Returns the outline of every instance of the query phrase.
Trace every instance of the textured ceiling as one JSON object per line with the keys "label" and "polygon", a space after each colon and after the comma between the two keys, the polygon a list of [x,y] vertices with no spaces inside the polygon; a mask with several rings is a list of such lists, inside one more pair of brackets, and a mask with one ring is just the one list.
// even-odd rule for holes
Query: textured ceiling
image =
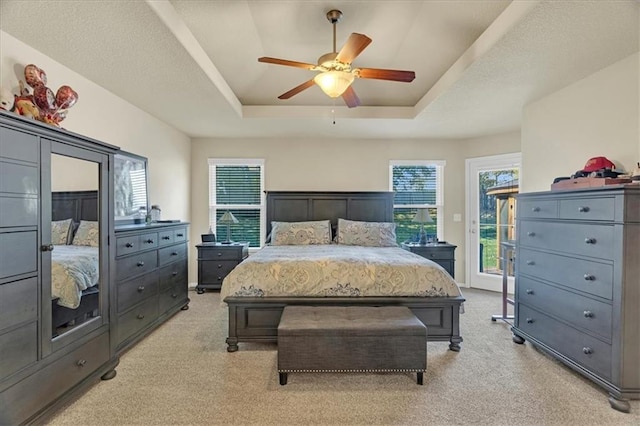
{"label": "textured ceiling", "polygon": [[[122,1],[22,1],[0,0],[0,28],[129,102],[193,137],[310,137],[337,136],[359,138],[456,138],[477,136],[519,129],[522,105],[580,79],[639,50],[640,4],[635,1],[486,1],[482,0],[416,1],[196,1],[192,0]],[[347,110],[341,99],[331,100],[315,86],[284,102],[276,96],[313,77],[312,71],[256,62],[261,55],[314,63],[320,55],[332,51],[332,27],[324,15],[332,8],[339,8],[345,15],[337,27],[338,50],[352,31],[365,34],[374,40],[354,62],[355,66],[414,70],[417,78],[411,83],[358,79],[352,84],[364,106]],[[158,102],[158,91],[171,102]]]}

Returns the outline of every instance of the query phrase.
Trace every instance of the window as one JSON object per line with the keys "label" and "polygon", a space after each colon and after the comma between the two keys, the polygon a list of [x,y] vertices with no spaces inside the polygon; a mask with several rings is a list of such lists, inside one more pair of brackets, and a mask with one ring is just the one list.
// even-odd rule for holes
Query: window
{"label": "window", "polygon": [[218,224],[218,219],[228,210],[238,219],[239,223],[230,226],[230,240],[235,241],[250,241],[250,247],[261,247],[263,243],[265,205],[264,198],[264,159],[209,159],[209,223],[219,242],[227,239],[227,225]]}
{"label": "window", "polygon": [[416,160],[400,161],[392,160],[390,164],[390,190],[394,191],[394,220],[397,225],[396,231],[398,243],[409,241],[414,242],[418,241],[421,225],[412,221],[418,208],[427,208],[434,223],[424,224],[427,240],[433,240],[437,237],[442,239],[443,231],[443,174],[445,161],[420,161]]}

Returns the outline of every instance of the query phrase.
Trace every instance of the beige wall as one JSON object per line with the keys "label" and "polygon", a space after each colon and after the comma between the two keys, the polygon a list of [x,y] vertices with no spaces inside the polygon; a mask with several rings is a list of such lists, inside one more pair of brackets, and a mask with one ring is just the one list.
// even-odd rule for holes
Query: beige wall
{"label": "beige wall", "polygon": [[[193,139],[192,147],[192,236],[194,240],[208,230],[208,158],[265,158],[265,190],[370,191],[389,191],[389,160],[446,160],[444,199],[444,239],[459,246],[456,252],[456,280],[464,283],[464,222],[453,222],[453,213],[464,214],[465,178],[464,160],[470,156],[492,155],[510,152],[519,152],[520,142],[519,133],[468,140],[408,140],[294,139],[279,140],[265,139]],[[191,270],[195,271],[195,252],[191,252]]]}
{"label": "beige wall", "polygon": [[523,163],[521,181],[521,192],[548,190],[555,176],[568,176],[581,169],[589,158],[603,155],[616,163],[617,167],[630,171],[640,159],[640,77],[640,54],[636,53],[595,73],[588,77],[526,106],[523,111],[522,130],[522,153]]}
{"label": "beige wall", "polygon": [[99,190],[99,169],[97,163],[54,154],[51,157],[51,191],[78,191]]}

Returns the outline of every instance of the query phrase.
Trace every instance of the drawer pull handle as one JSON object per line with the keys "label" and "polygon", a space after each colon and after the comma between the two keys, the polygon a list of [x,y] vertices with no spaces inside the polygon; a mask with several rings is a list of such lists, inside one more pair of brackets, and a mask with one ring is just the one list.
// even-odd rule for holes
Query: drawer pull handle
{"label": "drawer pull handle", "polygon": [[86,364],[86,360],[82,359],[81,359],[77,361],[76,364],[78,367],[82,367]]}
{"label": "drawer pull handle", "polygon": [[148,239],[147,238],[146,243],[151,244],[155,243],[154,242],[154,240],[152,239]]}
{"label": "drawer pull handle", "polygon": [[536,232],[531,231],[527,232],[527,236],[532,237],[533,237],[537,234],[534,233]]}
{"label": "drawer pull handle", "polygon": [[140,285],[137,289],[138,292],[143,292],[145,288],[142,284],[141,287]]}
{"label": "drawer pull handle", "polygon": [[585,243],[588,244],[596,244],[596,239],[594,238],[585,238]]}
{"label": "drawer pull handle", "polygon": [[137,319],[144,319],[145,315],[144,317],[144,314],[138,314],[137,317]]}
{"label": "drawer pull handle", "polygon": [[174,293],[170,296],[173,298],[177,298],[178,296],[178,294]]}
{"label": "drawer pull handle", "polygon": [[168,236],[163,236],[162,239],[165,240],[170,240],[170,237]]}
{"label": "drawer pull handle", "polygon": [[593,318],[593,316],[594,316],[592,312],[588,310],[585,310],[583,313],[585,318]]}
{"label": "drawer pull handle", "polygon": [[595,281],[595,276],[590,274],[584,274],[583,278],[587,281]]}
{"label": "drawer pull handle", "polygon": [[534,319],[530,318],[526,318],[526,322],[529,324],[530,324],[534,323]]}
{"label": "drawer pull handle", "polygon": [[526,292],[526,294],[531,295],[535,294],[534,293],[534,291],[530,289],[527,289]]}
{"label": "drawer pull handle", "polygon": [[173,271],[172,274],[172,276],[177,276],[178,272],[177,271]]}
{"label": "drawer pull handle", "polygon": [[535,262],[533,260],[529,260],[525,262],[527,263],[526,264],[530,266],[535,265]]}
{"label": "drawer pull handle", "polygon": [[133,246],[133,244],[129,242],[128,241],[125,245],[125,247],[130,248],[134,247]]}
{"label": "drawer pull handle", "polygon": [[582,351],[583,351],[584,354],[589,355],[593,353],[593,350],[589,347],[583,347]]}
{"label": "drawer pull handle", "polygon": [[137,261],[137,265],[138,267],[142,267],[144,266],[144,262],[143,261],[139,261],[138,263]]}
{"label": "drawer pull handle", "polygon": [[585,213],[590,211],[590,208],[586,206],[580,206],[579,208],[578,206],[578,211],[582,213]]}
{"label": "drawer pull handle", "polygon": [[538,206],[532,208],[532,212],[538,212],[540,211],[540,207],[536,207]]}
{"label": "drawer pull handle", "polygon": [[181,233],[180,233],[175,235],[178,237],[182,237],[185,235]]}
{"label": "drawer pull handle", "polygon": [[217,280],[222,280],[222,278],[223,277],[219,276],[218,275]]}
{"label": "drawer pull handle", "polygon": [[176,256],[179,254],[176,252],[171,252],[171,256]]}
{"label": "drawer pull handle", "polygon": [[222,256],[223,253],[222,252],[218,252],[217,255],[217,256],[221,257],[219,256]]}

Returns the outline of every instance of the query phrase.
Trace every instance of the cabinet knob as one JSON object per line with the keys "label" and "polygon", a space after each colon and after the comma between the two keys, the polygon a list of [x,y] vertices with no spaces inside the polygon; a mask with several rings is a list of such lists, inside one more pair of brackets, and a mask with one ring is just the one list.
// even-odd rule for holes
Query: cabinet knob
{"label": "cabinet knob", "polygon": [[144,317],[144,314],[138,314],[137,317],[137,319],[144,319],[145,315]]}
{"label": "cabinet knob", "polygon": [[596,239],[594,238],[585,238],[585,243],[588,244],[596,244]]}
{"label": "cabinet knob", "polygon": [[536,232],[531,231],[527,232],[527,236],[532,237],[533,237],[537,234],[534,233]]}
{"label": "cabinet knob", "polygon": [[529,260],[525,262],[527,263],[526,264],[530,266],[535,265],[535,262],[533,260]]}
{"label": "cabinet knob", "polygon": [[218,275],[217,280],[222,280],[222,278],[223,277],[219,276]]}
{"label": "cabinet knob", "polygon": [[589,347],[583,347],[582,351],[583,351],[584,354],[588,355],[593,353],[593,350]]}
{"label": "cabinet knob", "polygon": [[584,317],[589,318],[593,318],[593,316],[594,316],[592,312],[588,310],[583,311]]}
{"label": "cabinet knob", "polygon": [[145,288],[142,284],[141,287],[140,285],[137,289],[138,292],[143,292]]}
{"label": "cabinet knob", "polygon": [[86,364],[86,360],[82,359],[81,359],[77,361],[76,364],[78,367],[82,367]]}
{"label": "cabinet knob", "polygon": [[526,322],[529,324],[530,324],[534,323],[534,319],[530,318],[526,318]]}
{"label": "cabinet knob", "polygon": [[172,276],[175,276],[179,273],[177,271],[173,271],[172,274]]}
{"label": "cabinet knob", "polygon": [[154,240],[152,239],[148,239],[147,238],[146,243],[151,244],[155,243],[154,242]]}
{"label": "cabinet knob", "polygon": [[218,252],[217,255],[218,257],[222,256],[222,252]]}
{"label": "cabinet knob", "polygon": [[221,263],[220,265],[219,263],[217,266],[218,269],[221,269],[222,267]]}
{"label": "cabinet knob", "polygon": [[535,294],[533,293],[535,292],[531,289],[526,289],[526,294],[531,295]]}
{"label": "cabinet knob", "polygon": [[174,293],[170,296],[173,298],[177,298],[179,296],[175,293]]}
{"label": "cabinet knob", "polygon": [[170,240],[170,237],[168,236],[163,236],[162,239],[165,240]]}
{"label": "cabinet knob", "polygon": [[125,245],[125,247],[130,248],[134,247],[133,246],[133,244],[129,242],[128,241]]}
{"label": "cabinet knob", "polygon": [[49,251],[53,251],[54,249],[54,248],[53,244],[50,244],[46,245],[42,245],[41,247],[41,251],[45,252]]}
{"label": "cabinet knob", "polygon": [[584,277],[583,275],[584,280],[589,281],[594,281],[596,279],[594,275],[588,274],[584,274]]}
{"label": "cabinet knob", "polygon": [[137,266],[140,267],[144,266],[144,262],[143,261],[139,261],[138,263],[137,261]]}
{"label": "cabinet knob", "polygon": [[181,233],[179,233],[175,235],[178,237],[182,237],[185,235]]}
{"label": "cabinet knob", "polygon": [[591,209],[587,206],[580,206],[579,208],[578,206],[578,211],[582,213],[590,212],[588,211]]}
{"label": "cabinet knob", "polygon": [[536,207],[538,206],[532,208],[532,212],[538,212],[540,211],[540,207]]}
{"label": "cabinet knob", "polygon": [[179,254],[176,252],[171,252],[171,256],[176,256]]}

